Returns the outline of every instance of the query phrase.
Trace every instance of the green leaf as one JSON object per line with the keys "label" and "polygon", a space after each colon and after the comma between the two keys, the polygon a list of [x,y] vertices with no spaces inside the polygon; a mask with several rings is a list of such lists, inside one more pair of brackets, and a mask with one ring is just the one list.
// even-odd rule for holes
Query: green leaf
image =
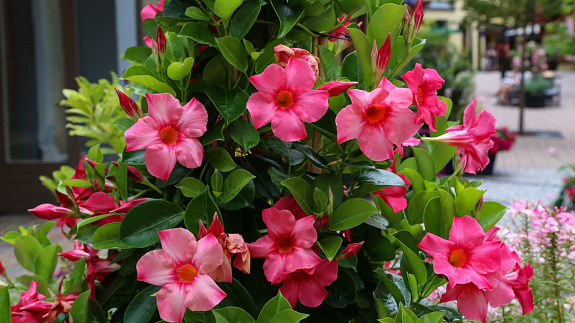
{"label": "green leaf", "polygon": [[343,239],[339,236],[331,236],[326,238],[325,238],[320,241],[319,242],[321,250],[323,251],[330,263],[337,253],[342,243]]}
{"label": "green leaf", "polygon": [[262,6],[266,4],[263,0],[247,0],[237,11],[233,17],[231,21],[230,26],[229,35],[237,39],[242,39],[252,28],[260,12]]}
{"label": "green leaf", "polygon": [[86,157],[86,158],[97,163],[102,163],[103,159],[103,155],[100,149],[100,145],[98,144],[93,146],[89,149],[87,156]]}
{"label": "green leaf", "polygon": [[73,285],[81,285],[85,278],[85,272],[86,264],[85,260],[86,258],[85,257],[80,259],[75,263],[73,271],[70,280],[70,284]]}
{"label": "green leaf", "polygon": [[355,81],[359,83],[358,86],[359,89],[365,89],[365,86],[361,69],[358,58],[358,53],[355,51],[346,56],[343,60],[341,67],[341,76],[345,77],[351,81]]}
{"label": "green leaf", "polygon": [[296,323],[301,321],[309,316],[308,314],[300,313],[291,309],[287,309],[280,312],[270,320],[270,323]]}
{"label": "green leaf", "polygon": [[419,148],[413,147],[412,149],[414,153],[416,163],[418,172],[420,173],[423,179],[430,181],[434,181],[436,176],[434,164],[433,160],[430,154],[426,150]]}
{"label": "green leaf", "polygon": [[206,133],[201,137],[199,139],[202,146],[205,146],[217,140],[223,140],[225,139],[222,133],[225,123],[223,122],[218,122],[216,125],[209,127]]}
{"label": "green leaf", "polygon": [[414,251],[413,251],[402,242],[398,239],[398,243],[399,243],[403,252],[401,260],[406,266],[407,272],[414,275],[416,279],[418,284],[424,284],[427,280],[427,270],[424,263]]}
{"label": "green leaf", "polygon": [[[403,55],[403,43],[402,36],[399,36],[397,40],[392,46],[392,55],[385,73],[384,74],[388,79],[392,79],[408,64],[423,47],[425,44],[425,40],[415,38],[413,42],[412,47],[409,51],[409,53],[406,58],[402,61]],[[393,71],[393,75],[391,74]]]}
{"label": "green leaf", "polygon": [[[246,73],[248,65],[247,53],[241,41],[237,39],[230,36],[224,36],[226,37],[217,38],[216,41],[222,54],[227,61],[233,66],[237,68],[240,72]],[[222,0],[225,1],[231,1],[229,0]]]}
{"label": "green leaf", "polygon": [[121,224],[120,231],[121,241],[127,245],[138,248],[143,248],[151,245],[159,241],[158,231],[170,229],[176,226],[183,218],[184,212],[177,204],[162,200],[150,200],[137,205],[127,212]]}
{"label": "green leaf", "polygon": [[133,323],[148,322],[153,316],[157,309],[157,302],[156,297],[152,296],[154,294],[158,292],[161,288],[161,286],[150,285],[138,293],[133,299],[128,306],[124,314],[124,323]]}
{"label": "green leaf", "polygon": [[234,278],[232,278],[232,283],[223,283],[220,285],[224,291],[227,295],[226,300],[233,299],[237,305],[246,310],[250,315],[255,316],[258,314],[258,310],[251,296],[241,283]]}
{"label": "green leaf", "polygon": [[190,177],[185,177],[180,183],[176,185],[176,188],[179,188],[184,196],[194,198],[198,196],[205,190],[206,186],[206,185],[196,178]]}
{"label": "green leaf", "polygon": [[231,123],[230,127],[228,128],[228,132],[232,139],[242,147],[244,151],[248,152],[247,151],[254,147],[259,143],[260,139],[259,133],[257,131],[251,123],[242,119],[238,119]]}
{"label": "green leaf", "polygon": [[135,65],[144,65],[146,61],[150,56],[152,52],[151,48],[145,47],[136,46],[136,47],[128,47],[122,56],[123,60],[126,60]]}
{"label": "green leaf", "polygon": [[210,149],[206,152],[207,160],[211,163],[213,167],[217,169],[221,172],[228,172],[236,168],[237,166],[226,150],[220,147],[214,147]]}
{"label": "green leaf", "polygon": [[50,295],[51,293],[50,287],[50,283],[43,278],[43,277],[36,275],[23,275],[16,278],[16,281],[21,284],[25,286],[30,286],[31,282],[34,281],[38,283],[37,289],[41,294],[46,295]]}
{"label": "green leaf", "polygon": [[229,19],[240,5],[243,3],[243,0],[215,0],[214,9],[215,12],[217,16],[224,20],[229,20]]}
{"label": "green leaf", "polygon": [[182,59],[188,56],[186,52],[188,45],[188,41],[186,38],[180,37],[174,32],[166,32],[165,34],[167,42],[166,47],[165,57],[170,63],[178,62]]}
{"label": "green leaf", "polygon": [[323,191],[316,187],[314,189],[313,196],[315,208],[314,209],[316,214],[324,214],[328,203],[328,198],[327,194],[323,192]]}
{"label": "green leaf", "polygon": [[280,44],[282,44],[285,42],[281,39],[277,39],[265,46],[262,54],[258,57],[255,66],[255,70],[256,74],[262,73],[268,65],[272,64],[276,64],[275,57],[274,47]]}
{"label": "green leaf", "polygon": [[295,25],[304,14],[304,8],[301,6],[295,6],[291,7],[286,4],[280,0],[272,0],[271,2],[272,6],[278,17],[280,22],[280,26],[277,38],[281,38],[285,36]]}
{"label": "green leaf", "polygon": [[434,162],[435,169],[435,173],[438,173],[450,162],[457,152],[457,148],[455,146],[451,146],[440,142],[428,142],[431,148],[430,153],[431,157]]}
{"label": "green leaf", "polygon": [[201,21],[209,21],[210,18],[200,9],[197,7],[191,6],[187,8],[185,12],[185,15],[193,19]]}
{"label": "green leaf", "polygon": [[404,180],[396,174],[392,172],[384,170],[378,169],[363,169],[356,180],[361,183],[366,184],[381,186],[405,186]]}
{"label": "green leaf", "polygon": [[224,182],[223,187],[223,192],[220,198],[221,203],[226,203],[232,200],[251,179],[256,178],[250,172],[242,169],[238,169],[229,174]]}
{"label": "green leaf", "polygon": [[249,96],[246,92],[239,88],[235,88],[230,90],[225,90],[218,87],[207,87],[206,93],[217,109],[224,118],[228,124],[235,120],[245,112],[247,103]]}
{"label": "green leaf", "polygon": [[438,197],[437,191],[427,191],[423,190],[425,191],[420,191],[413,195],[409,201],[407,212],[407,218],[410,224],[422,223],[424,220],[424,215],[425,209],[429,201],[433,198]]}
{"label": "green leaf", "polygon": [[35,269],[34,273],[42,277],[48,281],[51,281],[57,265],[58,259],[58,253],[63,252],[62,247],[58,244],[53,244],[55,245],[50,245],[43,248],[37,258],[36,257]]}
{"label": "green leaf", "polygon": [[269,323],[273,317],[283,310],[291,309],[290,303],[284,298],[282,294],[278,290],[278,294],[267,302],[262,309],[257,319],[257,323]]}
{"label": "green leaf", "polygon": [[217,43],[213,34],[209,28],[209,24],[205,22],[189,22],[184,24],[180,32],[179,37],[186,37],[191,39],[201,44],[213,46],[217,46]]}
{"label": "green leaf", "polygon": [[128,169],[126,164],[121,163],[116,166],[115,170],[115,174],[116,184],[118,188],[118,192],[120,196],[120,200],[127,201],[128,197]]}
{"label": "green leaf", "polygon": [[186,77],[190,73],[194,63],[194,57],[187,57],[183,63],[177,61],[170,64],[167,69],[167,74],[169,78],[173,80],[180,81]]}
{"label": "green leaf", "polygon": [[455,203],[453,197],[447,192],[441,189],[438,189],[438,197],[430,199],[425,208],[424,213],[424,222],[426,231],[434,234],[442,238],[447,239],[451,228],[456,211],[455,208]]}
{"label": "green leaf", "polygon": [[223,184],[223,177],[220,172],[219,172],[216,168],[212,175],[211,180],[212,191],[220,193],[222,192]]}
{"label": "green leaf", "polygon": [[326,82],[330,81],[335,80],[339,77],[339,67],[335,56],[333,52],[327,48],[323,46],[318,46],[319,53],[323,70],[325,77]]}
{"label": "green leaf", "polygon": [[14,252],[17,260],[20,265],[25,269],[35,274],[36,267],[35,265],[38,257],[42,251],[42,246],[35,237],[27,235],[23,235],[15,238],[14,243],[15,241]]}
{"label": "green leaf", "polygon": [[383,270],[382,268],[377,268],[375,272],[385,286],[396,302],[398,304],[405,304],[405,299],[401,291],[397,285],[388,278],[386,274]]}
{"label": "green leaf", "polygon": [[314,205],[313,194],[313,190],[310,184],[300,177],[291,177],[281,182],[282,185],[288,188],[296,200],[298,204],[306,214],[313,214]]}
{"label": "green leaf", "polygon": [[62,185],[66,186],[77,187],[86,188],[90,188],[92,187],[92,183],[89,182],[89,181],[77,179],[67,179],[62,181]]}
{"label": "green leaf", "polygon": [[466,215],[475,216],[476,207],[485,192],[478,189],[471,187],[469,187],[464,189],[458,193],[455,199],[455,204],[458,216],[462,216]]}
{"label": "green leaf", "polygon": [[421,175],[416,171],[410,168],[405,168],[400,172],[403,174],[408,178],[410,182],[413,189],[413,191],[417,193],[422,191],[425,190],[424,181]]}
{"label": "green leaf", "polygon": [[417,320],[417,323],[439,323],[443,322],[443,317],[445,316],[446,312],[432,312],[422,317]]}
{"label": "green leaf", "polygon": [[496,202],[488,201],[489,202],[484,202],[482,208],[477,217],[477,220],[484,230],[487,231],[493,227],[505,214],[508,208],[501,204]]}
{"label": "green leaf", "polygon": [[342,203],[335,211],[329,220],[329,226],[331,231],[339,231],[353,228],[359,225],[369,218],[372,215],[378,211],[376,207],[367,200],[357,198],[353,198]]}
{"label": "green leaf", "polygon": [[134,82],[142,85],[158,93],[164,93],[166,92],[176,96],[175,92],[169,85],[158,80],[154,74],[143,66],[130,66],[126,71],[122,77],[122,79]]}
{"label": "green leaf", "polygon": [[11,313],[11,305],[9,292],[9,288],[7,285],[6,287],[0,288],[0,322],[5,322],[7,323],[12,322]]}
{"label": "green leaf", "polygon": [[114,223],[109,223],[97,228],[92,237],[92,243],[94,248],[98,250],[105,249],[122,249],[129,248],[129,246],[123,243],[120,237],[120,232],[121,224],[119,221]]}
{"label": "green leaf", "polygon": [[186,209],[184,221],[186,226],[190,231],[196,235],[199,231],[199,221],[201,220],[204,224],[204,225],[208,226],[215,213],[219,213],[218,207],[212,199],[210,195],[207,186],[203,193],[192,200],[188,205]]}
{"label": "green leaf", "polygon": [[88,290],[79,295],[74,301],[70,310],[69,314],[71,323],[83,323],[87,321],[88,311],[88,302],[90,290]]}
{"label": "green leaf", "polygon": [[[304,2],[305,16],[301,20],[301,24],[308,28],[309,30],[318,32],[321,31],[328,31],[334,28],[334,22],[337,22],[336,14],[334,9],[334,5],[330,5],[326,3],[325,8],[321,0],[320,0],[318,1],[308,1],[306,5]],[[311,2],[311,5],[307,5]]]}
{"label": "green leaf", "polygon": [[255,321],[252,316],[242,309],[237,307],[228,307],[224,308],[211,310],[214,315],[217,323],[226,323],[247,322],[253,322]]}
{"label": "green leaf", "polygon": [[367,39],[372,45],[375,38],[378,48],[382,45],[391,32],[391,45],[395,42],[401,29],[404,15],[406,7],[388,3],[381,6],[373,15],[367,27]]}
{"label": "green leaf", "polygon": [[357,56],[361,69],[366,90],[371,88],[373,86],[372,73],[371,58],[371,54],[373,43],[370,44],[365,34],[358,28],[356,24],[350,24],[347,29],[349,33],[352,38],[354,46],[356,50]]}
{"label": "green leaf", "polygon": [[222,88],[226,88],[230,86],[227,81],[229,77],[234,77],[228,73],[231,66],[222,55],[215,55],[206,65],[203,72],[203,77],[205,81],[212,85],[218,86]]}

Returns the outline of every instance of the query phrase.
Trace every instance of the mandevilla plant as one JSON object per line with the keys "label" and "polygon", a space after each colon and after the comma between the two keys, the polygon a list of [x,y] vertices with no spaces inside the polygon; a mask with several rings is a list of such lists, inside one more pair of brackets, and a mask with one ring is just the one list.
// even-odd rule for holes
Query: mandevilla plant
{"label": "mandevilla plant", "polygon": [[[426,43],[415,37],[423,19],[422,0],[411,10],[402,1],[304,0],[206,0],[202,1],[170,0],[146,7],[142,14],[149,47],[130,47],[123,56],[133,64],[122,77],[141,105],[118,89],[119,102],[129,116],[113,122],[124,133],[126,147],[117,161],[105,162],[99,145],[94,145],[73,173],[63,168],[51,183],[60,205],[43,204],[29,211],[44,219],[53,220],[66,236],[76,241],[74,250],[65,252],[45,238],[46,227],[9,233],[3,239],[15,245],[17,259],[32,275],[22,277],[0,290],[0,315],[16,322],[158,322],[361,322],[455,322],[466,317],[486,322],[487,306],[497,307],[512,301],[516,289],[529,293],[528,281],[517,287],[513,277],[524,268],[514,251],[491,234],[507,208],[495,202],[483,202],[480,183],[459,179],[462,172],[475,173],[487,165],[496,119],[487,111],[475,112],[475,101],[466,108],[462,126],[448,120],[452,102],[435,94],[444,82],[436,71],[419,66],[397,79],[397,75]],[[428,301],[430,293],[448,283],[447,300],[458,299],[460,311]],[[437,175],[454,156],[458,165],[453,176],[438,179]],[[67,259],[68,268],[53,276],[58,254]],[[417,133],[424,123],[432,132],[425,138]],[[366,16],[361,26],[351,21]]]}

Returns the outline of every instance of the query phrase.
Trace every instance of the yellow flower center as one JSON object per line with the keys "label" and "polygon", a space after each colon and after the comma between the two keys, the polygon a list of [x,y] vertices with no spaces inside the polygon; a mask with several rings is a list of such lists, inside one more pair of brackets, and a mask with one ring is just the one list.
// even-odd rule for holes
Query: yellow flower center
{"label": "yellow flower center", "polygon": [[449,263],[454,266],[460,268],[464,266],[466,262],[467,258],[465,252],[461,249],[456,249],[451,252],[449,259]]}
{"label": "yellow flower center", "polygon": [[282,109],[287,109],[293,106],[294,102],[293,93],[288,91],[280,91],[276,97],[275,101],[276,105]]}
{"label": "yellow flower center", "polygon": [[178,142],[178,131],[174,128],[170,126],[168,126],[160,131],[160,136],[162,141],[167,145],[172,145]]}
{"label": "yellow flower center", "polygon": [[186,264],[182,266],[181,266],[176,269],[176,274],[178,278],[179,278],[181,282],[186,283],[192,282],[194,278],[196,275],[197,271],[196,267],[190,264]]}
{"label": "yellow flower center", "polygon": [[380,104],[373,104],[365,111],[364,115],[368,122],[372,124],[376,124],[378,123],[385,118],[387,111],[387,106]]}

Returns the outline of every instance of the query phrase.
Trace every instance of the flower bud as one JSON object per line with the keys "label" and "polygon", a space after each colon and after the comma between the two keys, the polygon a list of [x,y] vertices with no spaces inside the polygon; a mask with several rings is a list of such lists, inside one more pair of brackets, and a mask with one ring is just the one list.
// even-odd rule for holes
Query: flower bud
{"label": "flower bud", "polygon": [[377,55],[376,68],[377,72],[376,79],[379,82],[389,62],[391,55],[391,34],[389,33],[386,39],[382,45],[379,49]]}
{"label": "flower bud", "polygon": [[424,15],[423,8],[423,2],[422,0],[418,0],[415,5],[413,13],[414,29],[417,32],[421,26],[423,19]]}
{"label": "flower bud", "polygon": [[118,89],[116,87],[115,89],[119,99],[120,104],[123,109],[130,118],[136,122],[140,118],[144,117],[143,111],[142,110],[133,99],[129,97]]}
{"label": "flower bud", "polygon": [[166,51],[166,38],[164,33],[160,26],[158,25],[157,33],[156,42],[157,49],[161,59],[163,59],[163,57]]}
{"label": "flower bud", "polygon": [[341,259],[350,257],[356,255],[359,251],[364,243],[364,241],[357,243],[352,243],[347,246],[341,253],[338,257],[338,259]]}

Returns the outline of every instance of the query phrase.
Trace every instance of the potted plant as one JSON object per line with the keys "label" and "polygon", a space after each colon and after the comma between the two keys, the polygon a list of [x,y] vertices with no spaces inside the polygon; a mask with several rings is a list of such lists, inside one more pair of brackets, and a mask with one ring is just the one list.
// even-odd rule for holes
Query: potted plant
{"label": "potted plant", "polygon": [[509,151],[513,146],[517,135],[509,131],[507,127],[503,127],[496,130],[495,134],[490,137],[494,144],[492,148],[489,151],[489,156],[490,162],[481,173],[485,175],[492,175],[496,158],[498,152],[503,151]]}
{"label": "potted plant", "polygon": [[527,106],[532,107],[544,107],[546,98],[545,92],[553,86],[551,81],[547,79],[539,77],[535,77],[525,84],[525,90],[526,96],[525,100]]}

